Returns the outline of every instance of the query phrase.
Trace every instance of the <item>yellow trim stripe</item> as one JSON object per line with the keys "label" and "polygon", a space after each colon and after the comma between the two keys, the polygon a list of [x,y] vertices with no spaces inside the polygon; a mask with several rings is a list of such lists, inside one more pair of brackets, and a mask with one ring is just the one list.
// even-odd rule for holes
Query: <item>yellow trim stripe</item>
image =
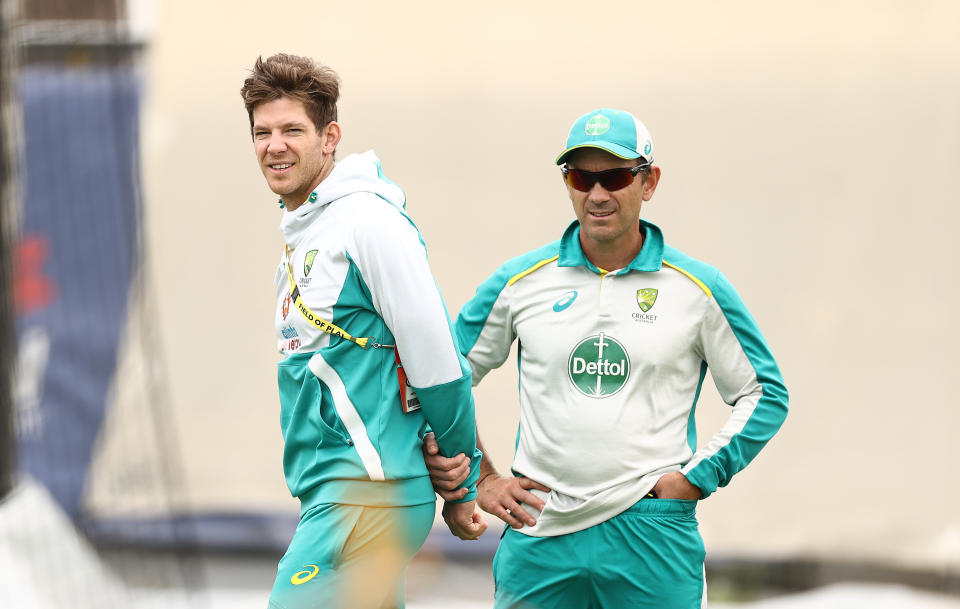
{"label": "yellow trim stripe", "polygon": [[559,255],[538,262],[529,268],[517,274],[510,278],[507,285],[513,285],[516,281],[533,272],[545,265],[558,259]]}
{"label": "yellow trim stripe", "polygon": [[678,271],[686,276],[697,285],[705,292],[708,297],[712,298],[712,291],[699,279],[689,272],[664,260],[663,259],[663,264]]}

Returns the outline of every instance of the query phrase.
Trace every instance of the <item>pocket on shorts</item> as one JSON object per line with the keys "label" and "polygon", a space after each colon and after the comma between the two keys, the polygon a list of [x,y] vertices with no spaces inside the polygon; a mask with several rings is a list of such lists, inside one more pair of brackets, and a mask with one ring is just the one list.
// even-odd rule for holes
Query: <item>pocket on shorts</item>
{"label": "pocket on shorts", "polygon": [[673,569],[691,581],[698,581],[702,576],[702,567],[705,556],[705,549],[695,514],[696,500],[666,499],[644,499],[613,519],[627,527],[639,544],[645,545],[649,548],[643,553],[664,558],[661,569],[668,570]]}
{"label": "pocket on shorts", "polygon": [[303,515],[288,549],[279,562],[277,575],[270,597],[271,607],[281,607],[294,609],[321,606],[336,606],[324,601],[336,598],[337,591],[332,585],[331,577],[340,562],[347,542],[357,525],[363,508],[359,506],[351,506],[336,504],[320,504],[310,509]]}
{"label": "pocket on shorts", "polygon": [[289,555],[289,562],[301,562],[315,564],[322,568],[334,568],[339,563],[350,536],[353,535],[364,507],[339,504],[319,504],[307,511],[301,519],[284,559]]}

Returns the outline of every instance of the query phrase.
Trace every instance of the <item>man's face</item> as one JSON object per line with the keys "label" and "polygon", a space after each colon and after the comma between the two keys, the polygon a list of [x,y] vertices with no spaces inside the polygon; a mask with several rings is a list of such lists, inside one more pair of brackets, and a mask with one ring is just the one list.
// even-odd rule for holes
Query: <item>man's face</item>
{"label": "man's face", "polygon": [[[645,178],[643,173],[639,173],[631,184],[618,190],[608,191],[597,181],[588,192],[582,192],[565,183],[576,215],[580,223],[581,237],[607,250],[622,247],[626,249],[634,246],[639,237],[638,225],[642,204],[653,196],[659,175],[659,167],[652,167],[650,175]],[[568,158],[567,163],[570,168],[596,172],[619,168],[628,168],[637,166],[641,161],[633,159],[622,159],[598,148],[585,148],[574,151]]]}
{"label": "man's face", "polygon": [[[294,209],[304,202],[309,195],[332,168],[332,155],[339,133],[336,123],[330,123],[318,133],[302,102],[285,97],[274,100],[258,104],[253,111],[253,137],[257,158],[268,185],[273,192],[280,195],[288,209]],[[335,134],[331,133],[331,126],[336,127]]]}

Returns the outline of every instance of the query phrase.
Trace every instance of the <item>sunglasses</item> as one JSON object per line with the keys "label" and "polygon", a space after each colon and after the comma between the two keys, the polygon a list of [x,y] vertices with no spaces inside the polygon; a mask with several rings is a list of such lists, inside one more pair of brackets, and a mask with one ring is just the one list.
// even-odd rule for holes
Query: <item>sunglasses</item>
{"label": "sunglasses", "polygon": [[632,184],[637,174],[649,168],[651,163],[643,164],[628,168],[618,168],[597,172],[593,172],[572,168],[565,164],[560,168],[567,184],[571,187],[582,192],[589,192],[597,182],[607,191],[616,191],[624,188]]}

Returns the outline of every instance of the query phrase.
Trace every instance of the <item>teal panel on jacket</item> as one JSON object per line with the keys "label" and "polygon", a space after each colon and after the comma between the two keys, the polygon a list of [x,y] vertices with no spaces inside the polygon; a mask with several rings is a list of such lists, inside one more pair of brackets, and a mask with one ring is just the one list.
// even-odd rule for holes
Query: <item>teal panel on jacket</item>
{"label": "teal panel on jacket", "polygon": [[278,378],[281,406],[281,429],[284,441],[283,465],[288,487],[294,496],[298,496],[336,471],[353,478],[364,469],[358,455],[351,445],[345,428],[336,413],[329,393],[306,365],[312,354],[295,354],[278,363]]}
{"label": "teal panel on jacket", "polygon": [[[368,436],[381,457],[386,478],[391,479],[426,476],[427,472],[420,448],[420,440],[425,424],[423,412],[402,413],[394,348],[371,348],[365,351],[347,341],[337,339],[350,349],[343,351],[342,358],[335,359],[325,358],[338,373],[367,428]],[[343,327],[356,336],[367,336],[381,344],[393,345],[396,340],[382,319],[376,314],[370,291],[352,259],[348,273],[334,310],[334,323]]]}
{"label": "teal panel on jacket", "polygon": [[691,451],[696,453],[697,447],[697,431],[695,413],[704,380],[708,369],[706,362],[702,362],[701,365],[699,378],[697,388],[690,411],[688,419],[687,436],[687,441]]}

